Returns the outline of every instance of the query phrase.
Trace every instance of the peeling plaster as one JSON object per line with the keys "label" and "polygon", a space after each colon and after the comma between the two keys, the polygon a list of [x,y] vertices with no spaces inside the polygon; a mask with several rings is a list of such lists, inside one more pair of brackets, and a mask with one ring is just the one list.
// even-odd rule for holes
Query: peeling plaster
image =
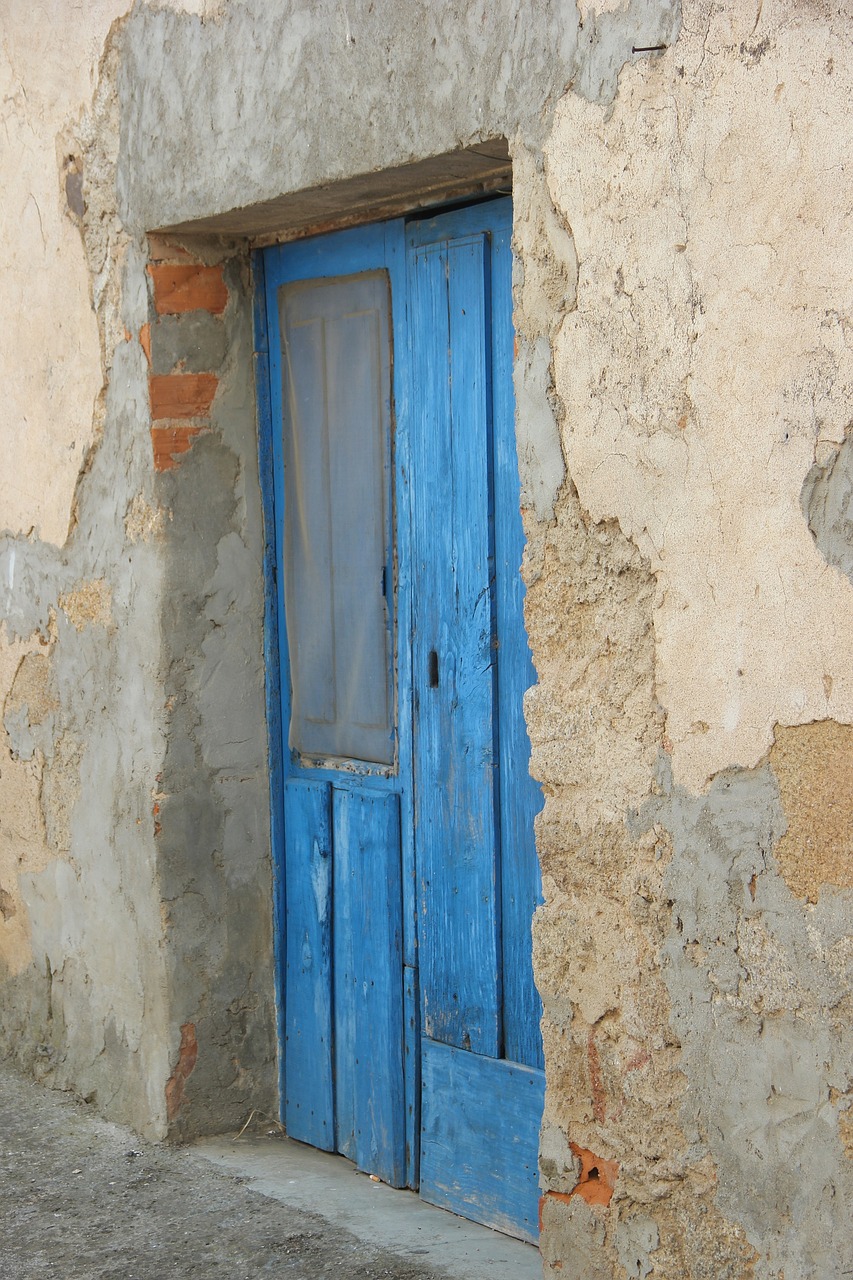
{"label": "peeling plaster", "polygon": [[[89,274],[78,226],[84,183],[67,136],[93,93],[102,49],[112,21],[130,7],[128,0],[89,0],[84,9],[69,7],[64,17],[46,0],[4,6],[3,38],[0,50],[0,96],[5,137],[0,173],[4,195],[0,217],[0,309],[16,322],[6,327],[0,355],[0,379],[4,388],[4,412],[0,429],[0,447],[4,461],[4,482],[0,496],[0,530],[26,534],[32,530],[47,542],[60,546],[66,539],[78,473],[94,436],[93,407],[102,385],[97,322],[92,306]],[[51,317],[48,339],[44,326],[47,315]]]}
{"label": "peeling plaster", "polygon": [[[566,316],[555,349],[556,389],[567,409],[562,439],[570,473],[591,520],[616,519],[653,566],[661,590],[655,612],[658,692],[666,711],[676,779],[695,791],[730,764],[755,765],[770,748],[773,726],[827,717],[853,721],[853,590],[841,574],[828,572],[802,517],[799,493],[820,446],[843,439],[853,387],[850,327],[844,317],[853,191],[843,152],[853,98],[853,66],[841,56],[844,18],[830,24],[820,7],[716,7],[685,3],[682,35],[669,52],[624,68],[612,109],[566,95],[545,153],[552,197],[574,235],[580,266],[576,309]],[[822,678],[828,672],[834,681],[828,700]]]}

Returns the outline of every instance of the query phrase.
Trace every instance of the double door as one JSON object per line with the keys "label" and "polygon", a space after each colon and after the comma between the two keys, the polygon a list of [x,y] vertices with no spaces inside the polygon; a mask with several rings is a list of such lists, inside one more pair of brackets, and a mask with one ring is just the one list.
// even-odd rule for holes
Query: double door
{"label": "double door", "polygon": [[282,781],[273,812],[281,903],[278,946],[283,1118],[290,1136],[346,1156],[393,1186],[418,1188],[423,1198],[526,1239],[536,1238],[538,1136],[544,1089],[537,995],[532,974],[530,923],[540,890],[532,827],[539,794],[530,777],[521,696],[534,679],[523,624],[522,543],[511,374],[511,203],[502,199],[427,219],[398,221],[268,250],[263,256],[273,466],[268,508],[274,511],[282,734]]}

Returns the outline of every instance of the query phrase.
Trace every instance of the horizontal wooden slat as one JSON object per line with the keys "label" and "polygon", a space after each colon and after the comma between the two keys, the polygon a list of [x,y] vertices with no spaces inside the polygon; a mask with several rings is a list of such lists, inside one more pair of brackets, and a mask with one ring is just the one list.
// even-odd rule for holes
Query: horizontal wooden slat
{"label": "horizontal wooden slat", "polygon": [[466,1052],[425,1038],[422,1051],[422,1112],[420,1190],[423,1198],[453,1212],[531,1242],[538,1240],[538,1145],[545,1086],[544,1072],[527,1067]]}

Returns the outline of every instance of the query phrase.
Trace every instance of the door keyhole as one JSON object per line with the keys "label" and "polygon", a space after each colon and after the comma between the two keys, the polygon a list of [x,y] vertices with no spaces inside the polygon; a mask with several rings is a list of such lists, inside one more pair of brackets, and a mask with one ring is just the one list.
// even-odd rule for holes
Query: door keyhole
{"label": "door keyhole", "polygon": [[439,684],[439,664],[437,651],[433,649],[430,651],[428,659],[428,682],[430,688],[437,688]]}

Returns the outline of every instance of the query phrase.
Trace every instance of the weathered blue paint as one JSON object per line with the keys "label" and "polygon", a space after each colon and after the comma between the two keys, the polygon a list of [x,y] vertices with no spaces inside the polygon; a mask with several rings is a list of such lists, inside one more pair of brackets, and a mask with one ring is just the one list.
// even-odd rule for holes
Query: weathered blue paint
{"label": "weathered blue paint", "polygon": [[[275,563],[283,566],[284,452],[278,290],[287,283],[385,270],[391,290],[393,456],[396,758],[394,766],[301,760],[281,749],[286,839],[274,847],[285,876],[286,917],[283,967],[285,1120],[294,1137],[343,1152],[393,1185],[417,1186],[423,1149],[422,1194],[456,1211],[532,1239],[535,1227],[535,1162],[542,1097],[540,1006],[532,980],[530,921],[540,888],[531,827],[539,796],[527,773],[529,750],[520,699],[533,677],[523,624],[519,565],[523,548],[511,387],[510,208],[508,201],[484,204],[429,220],[399,221],[266,251],[272,478],[266,470],[268,528],[275,533]],[[279,640],[281,725],[289,724],[289,668],[280,581],[269,617]]]}
{"label": "weathered blue paint", "polygon": [[[418,1188],[420,1176],[420,1139],[421,1117],[420,1096],[421,1088],[420,1052],[421,1032],[419,987],[416,967],[406,964],[404,968],[404,1064],[406,1087],[405,1091],[406,1103],[406,1186]],[[404,882],[406,877],[404,863]]]}
{"label": "weathered blue paint", "polygon": [[500,780],[501,888],[504,1058],[544,1069],[541,1029],[542,1004],[533,978],[531,923],[536,906],[541,902],[541,882],[533,822],[542,805],[541,789],[529,773],[530,745],[523,713],[523,695],[537,681],[524,624],[524,584],[521,576],[524,536],[519,500],[520,483],[515,432],[515,407],[512,380],[513,328],[511,314],[511,220],[507,206],[505,216],[493,221],[491,239],[493,449],[496,625],[499,644],[497,652],[497,689]]}
{"label": "weathered blue paint", "polygon": [[501,1055],[498,850],[493,668],[495,659],[491,493],[491,422],[485,280],[489,270],[485,234],[459,237],[421,241],[433,226],[413,230],[409,260],[410,318],[414,383],[420,390],[411,419],[413,516],[413,658],[415,707],[414,791],[417,870],[421,897],[419,933],[423,1031],[429,1038],[496,1058]]}
{"label": "weathered blue paint", "polygon": [[[403,961],[416,953],[410,873],[404,884],[403,865],[411,866],[410,723],[408,708],[401,706],[395,689],[409,684],[407,646],[396,644],[394,695],[398,742],[394,768],[357,761],[317,763],[303,761],[285,747],[282,752],[287,799],[284,853],[287,938],[295,937],[281,981],[286,1010],[284,1047],[285,1123],[294,1137],[293,1118],[304,1127],[306,1113],[321,1135],[302,1139],[349,1155],[361,1166],[397,1186],[411,1184],[416,1158],[411,1135],[415,1080],[404,1021]],[[277,564],[285,565],[284,529],[286,452],[282,441],[283,385],[279,290],[290,283],[386,271],[393,297],[403,297],[404,245],[402,223],[393,223],[266,251],[266,321],[269,330],[271,418],[276,425],[272,440]],[[304,838],[311,823],[326,821],[314,802],[320,788],[329,796],[328,992],[323,996],[293,959],[312,903],[306,884],[317,871],[316,857],[312,865]],[[280,644],[281,719],[289,725],[291,694],[284,593],[279,581],[277,619]],[[398,413],[407,396],[395,353],[405,342],[405,327],[392,308],[393,385],[385,394]],[[404,547],[397,542],[396,635],[409,626]],[[386,477],[399,507],[406,485],[399,475],[403,453],[396,454],[397,483]],[[313,1040],[317,1061],[315,1079],[301,1050]],[[295,1028],[313,1026],[305,1041],[294,1036]],[[355,871],[368,860],[371,865],[365,882]],[[387,564],[395,560],[389,544]]]}
{"label": "weathered blue paint", "polygon": [[287,1132],[293,1137],[325,1150],[335,1150],[333,1050],[332,959],[333,854],[331,788],[327,783],[292,778],[285,784],[285,877],[287,905],[284,988],[285,992],[285,1033],[284,1050],[286,1065],[284,1115]]}
{"label": "weathered blue paint", "polygon": [[278,1056],[279,1097],[284,1100],[285,1092],[283,1044],[285,1038],[283,986],[285,933],[283,745],[282,726],[281,667],[279,650],[276,539],[274,436],[270,390],[269,347],[266,308],[265,256],[259,251],[252,255],[253,287],[253,310],[255,345],[254,368],[258,420],[259,474],[264,526],[263,548],[265,701],[270,781],[270,831],[272,862],[275,986]]}
{"label": "weathered blue paint", "polygon": [[521,697],[534,678],[524,628],[520,562],[523,548],[512,392],[510,202],[468,208],[409,228],[409,315],[413,388],[409,428],[412,449],[414,772],[416,862],[420,894],[419,947],[422,1017],[421,1194],[455,1211],[532,1239],[536,1230],[538,1132],[544,1094],[539,1003],[532,976],[531,919],[540,888],[532,825],[540,800],[528,772],[529,749]]}
{"label": "weathered blue paint", "polygon": [[335,1103],[336,1149],[351,1158],[360,1168],[397,1187],[405,1184],[405,1108],[403,1059],[402,910],[399,809],[398,796],[336,788],[333,794],[334,904],[333,976],[335,1036]]}
{"label": "weathered blue paint", "polygon": [[544,1073],[506,1060],[485,1058],[425,1039],[422,1052],[424,1121],[421,1150],[421,1194],[430,1201],[463,1216],[483,1221],[507,1233],[534,1242],[538,1239],[538,1161],[539,1127],[544,1104]]}

